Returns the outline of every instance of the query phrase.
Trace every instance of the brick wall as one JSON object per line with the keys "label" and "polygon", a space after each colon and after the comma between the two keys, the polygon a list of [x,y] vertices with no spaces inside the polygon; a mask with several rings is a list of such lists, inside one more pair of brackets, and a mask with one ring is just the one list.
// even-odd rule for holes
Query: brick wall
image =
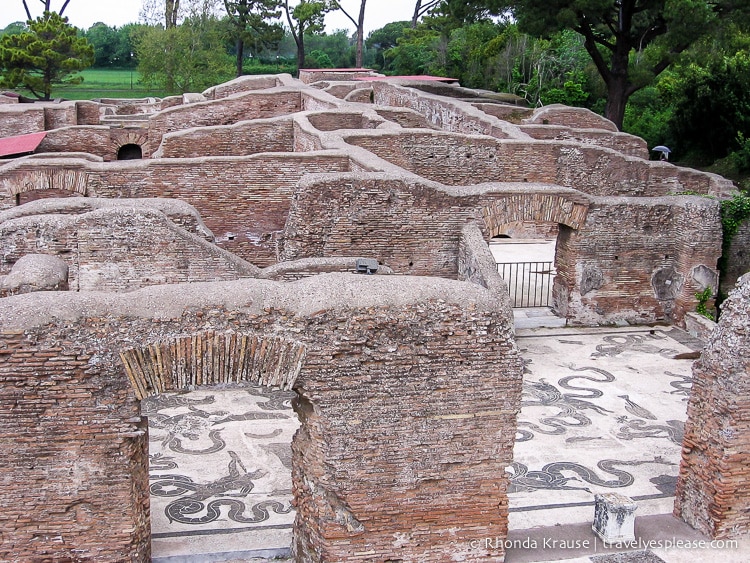
{"label": "brick wall", "polygon": [[112,207],[76,215],[38,215],[9,220],[0,224],[0,247],[2,251],[0,273],[8,273],[13,264],[22,256],[33,253],[42,253],[59,257],[68,263],[68,286],[75,291],[131,291],[146,286],[176,283],[233,280],[242,277],[254,277],[259,273],[256,268],[200,238],[178,227],[157,210]]}
{"label": "brick wall", "polygon": [[12,207],[15,203],[13,192],[32,184],[45,193],[42,188],[68,182],[75,186],[78,194],[110,198],[137,198],[162,197],[182,199],[196,208],[207,226],[216,236],[217,245],[260,267],[276,263],[276,236],[284,228],[295,185],[304,174],[348,171],[350,161],[344,154],[328,153],[287,154],[195,159],[163,159],[100,164],[79,160],[41,160],[18,162],[8,167],[2,177],[2,184],[9,195],[0,200],[0,208]]}
{"label": "brick wall", "polygon": [[31,104],[9,104],[7,105],[0,105],[0,137],[4,137],[20,135],[44,131],[45,130],[44,111],[42,107],[29,106]]}
{"label": "brick wall", "polygon": [[449,185],[467,185],[485,182],[545,182],[573,188],[592,195],[642,196],[653,197],[689,191],[695,193],[715,195],[733,190],[731,182],[715,175],[625,156],[614,151],[573,143],[497,140],[487,137],[472,137],[442,133],[394,132],[351,133],[344,137],[347,143],[362,147],[386,160],[422,177]]}
{"label": "brick wall", "polygon": [[694,310],[697,302],[693,294],[701,289],[693,274],[693,270],[702,266],[708,270],[714,270],[721,243],[717,202],[703,198],[678,198],[632,199],[626,202],[603,198],[592,201],[585,223],[579,230],[561,227],[557,245],[556,267],[558,271],[553,290],[554,308],[572,323],[585,325],[608,324],[621,320],[639,324],[661,321],[680,323],[686,312]]}
{"label": "brick wall", "polygon": [[557,311],[574,324],[605,324],[624,319],[645,324],[659,320],[680,322],[685,313],[696,308],[694,293],[702,288],[693,273],[697,267],[713,272],[720,251],[721,237],[717,201],[705,198],[687,197],[625,199],[619,198],[586,198],[578,192],[531,183],[450,190],[428,183],[375,174],[353,174],[338,178],[305,178],[294,200],[283,237],[282,259],[359,254],[372,256],[399,273],[457,278],[460,231],[468,219],[481,223],[486,241],[509,225],[525,220],[560,225],[556,264],[558,271],[553,294]]}
{"label": "brick wall", "polygon": [[750,436],[750,335],[747,328],[750,324],[750,277],[745,276],[724,304],[718,326],[713,332],[698,361],[693,364],[693,379],[682,451],[682,459],[676,493],[675,514],[703,533],[715,538],[737,537],[750,531],[750,498],[747,493],[750,486],[750,467],[746,445]]}
{"label": "brick wall", "polygon": [[750,220],[746,220],[740,227],[734,237],[730,246],[728,259],[726,260],[727,270],[722,280],[722,290],[726,293],[733,289],[739,277],[750,270]]}
{"label": "brick wall", "polygon": [[[502,561],[502,552],[471,548],[471,540],[507,535],[506,467],[510,462],[521,393],[521,362],[512,339],[512,325],[487,291],[469,283],[384,276],[325,275],[289,284],[247,280],[198,289],[186,286],[151,288],[123,296],[39,294],[0,300],[0,405],[0,434],[5,454],[0,460],[2,498],[0,560],[41,560],[148,561],[147,428],[139,416],[137,397],[181,386],[170,370],[144,367],[152,387],[134,375],[139,366],[124,367],[119,357],[139,359],[145,367],[156,358],[186,357],[170,365],[205,366],[198,354],[207,354],[223,366],[197,381],[264,381],[263,374],[227,367],[244,365],[232,351],[241,338],[286,339],[297,352],[296,408],[302,426],[293,442],[293,488],[297,510],[294,549],[301,562],[413,560],[441,563],[459,554],[466,561]],[[53,309],[67,320],[57,323],[45,313]],[[192,348],[170,345],[188,335]],[[126,373],[131,375],[140,392],[132,389]]]}
{"label": "brick wall", "polygon": [[292,114],[301,110],[301,93],[295,90],[279,90],[275,91],[244,92],[217,100],[179,106],[162,111],[151,117],[149,128],[149,141],[151,146],[158,147],[164,134],[174,131],[198,127],[232,124],[241,121]]}
{"label": "brick wall", "polygon": [[293,124],[291,116],[273,119],[265,119],[243,122],[228,126],[206,127],[195,128],[166,134],[163,138],[159,149],[154,158],[169,158],[211,156],[242,156],[265,152],[291,152],[293,148]]}

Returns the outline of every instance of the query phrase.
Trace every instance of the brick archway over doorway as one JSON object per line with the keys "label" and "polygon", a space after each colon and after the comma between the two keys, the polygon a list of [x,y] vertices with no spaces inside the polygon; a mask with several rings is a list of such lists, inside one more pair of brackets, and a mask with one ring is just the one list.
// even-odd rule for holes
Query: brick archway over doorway
{"label": "brick archway over doorway", "polygon": [[[13,296],[0,301],[0,406],[0,434],[6,454],[0,464],[4,512],[0,516],[0,559],[25,561],[44,556],[55,560],[83,558],[104,562],[150,561],[147,424],[140,414],[140,398],[167,390],[242,380],[294,388],[300,427],[292,445],[292,486],[297,511],[293,548],[297,561],[307,563],[345,561],[355,552],[372,553],[372,559],[442,562],[459,553],[465,561],[502,561],[504,552],[484,545],[483,537],[506,537],[508,512],[506,467],[511,461],[521,389],[522,367],[507,314],[479,285],[437,278],[388,280],[386,276],[349,276],[330,274],[286,284],[258,280],[150,288],[121,295],[75,293]],[[308,306],[294,305],[302,295]]]}

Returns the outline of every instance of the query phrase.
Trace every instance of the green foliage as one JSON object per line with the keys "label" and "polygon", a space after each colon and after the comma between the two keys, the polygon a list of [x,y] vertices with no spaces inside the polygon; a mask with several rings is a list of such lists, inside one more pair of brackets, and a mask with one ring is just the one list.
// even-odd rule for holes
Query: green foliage
{"label": "green foliage", "polygon": [[27,31],[27,27],[25,22],[19,21],[10,24],[0,31],[0,37],[7,35],[19,34]]}
{"label": "green foliage", "polygon": [[674,114],[674,106],[668,102],[660,87],[661,81],[655,86],[649,86],[637,92],[632,96],[626,109],[623,126],[623,131],[640,137],[646,140],[648,146],[653,147],[659,145],[675,146],[674,142],[669,130],[669,124]]}
{"label": "green foliage", "polygon": [[306,68],[336,68],[328,55],[324,52],[320,50],[313,50],[305,57],[305,64]]}
{"label": "green foliage", "polygon": [[305,65],[305,36],[315,34],[321,33],[325,30],[324,23],[325,15],[335,7],[327,0],[300,0],[298,4],[292,8],[289,7],[289,0],[284,0],[284,7],[288,24],[297,47],[297,56],[298,66],[301,67]]}
{"label": "green foliage", "polygon": [[224,38],[219,21],[212,17],[200,17],[185,20],[181,25],[165,29],[161,27],[151,26],[141,28],[135,37],[136,52],[138,60],[138,69],[145,84],[153,86],[172,94],[190,92],[199,92],[211,86],[229,80],[233,75],[232,59],[224,48]]}
{"label": "green foliage", "polygon": [[732,199],[723,200],[721,203],[721,216],[723,236],[722,243],[722,257],[719,259],[718,268],[722,278],[727,270],[727,262],[733,238],[736,234],[742,224],[750,218],[750,196],[739,191]]}
{"label": "green foliage", "polygon": [[372,31],[365,41],[365,45],[371,53],[372,59],[367,64],[379,70],[386,72],[390,70],[386,62],[385,56],[385,52],[396,46],[398,41],[404,34],[406,30],[411,28],[411,23],[407,21],[391,22],[379,30]]}
{"label": "green foliage", "polygon": [[607,87],[607,103],[604,114],[621,128],[626,106],[630,95],[653,82],[654,78],[674,63],[678,55],[705,36],[710,35],[731,16],[740,17],[750,10],[750,0],[676,0],[653,2],[613,2],[606,0],[564,0],[552,2],[537,0],[518,0],[506,3],[513,11],[521,30],[536,36],[545,37],[565,29],[576,31],[586,39],[586,50]]}
{"label": "green foliage", "polygon": [[24,87],[39,99],[49,100],[51,96],[52,86],[56,84],[73,84],[82,82],[82,78],[73,74],[93,64],[94,58],[94,50],[87,40],[77,35],[78,30],[69,24],[67,19],[53,12],[45,12],[44,15],[28,23],[28,31],[16,34],[5,35],[0,38],[0,67],[4,71],[0,85],[10,88]]}
{"label": "green foliage", "polygon": [[251,54],[257,57],[263,52],[278,45],[284,34],[283,28],[280,23],[270,21],[281,16],[279,0],[224,0],[223,4],[227,13],[227,21],[230,29],[229,36],[235,41],[236,73],[239,77],[243,72],[244,52],[246,46],[250,48]]}
{"label": "green foliage", "polygon": [[731,199],[721,201],[721,214],[724,237],[725,242],[728,248],[733,238],[742,224],[750,218],[750,196],[743,193],[738,193]]}
{"label": "green foliage", "polygon": [[746,137],[742,132],[738,132],[737,135],[736,142],[739,148],[730,155],[732,160],[739,172],[743,172],[745,173],[750,171],[750,138]]}
{"label": "green foliage", "polygon": [[693,64],[684,69],[679,99],[676,104],[675,115],[671,123],[671,130],[674,137],[679,140],[679,150],[684,153],[699,153],[709,162],[725,157],[734,151],[742,148],[737,140],[750,137],[750,57],[746,51],[740,51],[729,56],[710,62],[704,67]]}
{"label": "green foliage", "polygon": [[713,297],[713,291],[711,287],[706,287],[702,292],[698,292],[694,294],[696,299],[699,301],[696,307],[696,312],[701,315],[713,321],[715,320],[715,314],[709,310],[707,306],[707,302]]}
{"label": "green foliage", "polygon": [[[352,67],[355,62],[355,50],[345,30],[338,30],[330,34],[323,34],[307,35],[305,38],[305,43],[307,55],[305,64],[307,67],[307,61],[308,57],[312,56],[311,61],[317,61],[320,66],[310,68],[343,68]],[[326,56],[322,58],[314,54],[314,51]]]}
{"label": "green foliage", "polygon": [[86,31],[84,35],[95,49],[95,60],[93,66],[97,68],[135,68],[136,64],[134,56],[135,49],[131,36],[139,26],[138,24],[129,24],[120,28],[110,27],[100,22],[95,24]]}

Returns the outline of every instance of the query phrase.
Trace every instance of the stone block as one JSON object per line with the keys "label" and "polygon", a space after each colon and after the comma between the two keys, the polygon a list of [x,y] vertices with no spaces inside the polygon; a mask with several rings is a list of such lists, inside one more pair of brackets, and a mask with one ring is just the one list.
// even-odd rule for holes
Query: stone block
{"label": "stone block", "polygon": [[630,497],[617,493],[607,493],[595,495],[595,511],[592,529],[605,543],[614,543],[631,542],[635,540],[634,528],[635,512],[638,506]]}

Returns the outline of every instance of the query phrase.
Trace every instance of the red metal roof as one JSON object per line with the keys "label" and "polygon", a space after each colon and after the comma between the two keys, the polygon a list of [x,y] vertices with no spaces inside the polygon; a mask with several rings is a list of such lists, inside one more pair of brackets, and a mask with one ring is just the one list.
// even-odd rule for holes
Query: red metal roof
{"label": "red metal roof", "polygon": [[0,157],[25,154],[33,152],[39,145],[47,134],[46,132],[39,132],[28,134],[4,138],[0,138]]}

